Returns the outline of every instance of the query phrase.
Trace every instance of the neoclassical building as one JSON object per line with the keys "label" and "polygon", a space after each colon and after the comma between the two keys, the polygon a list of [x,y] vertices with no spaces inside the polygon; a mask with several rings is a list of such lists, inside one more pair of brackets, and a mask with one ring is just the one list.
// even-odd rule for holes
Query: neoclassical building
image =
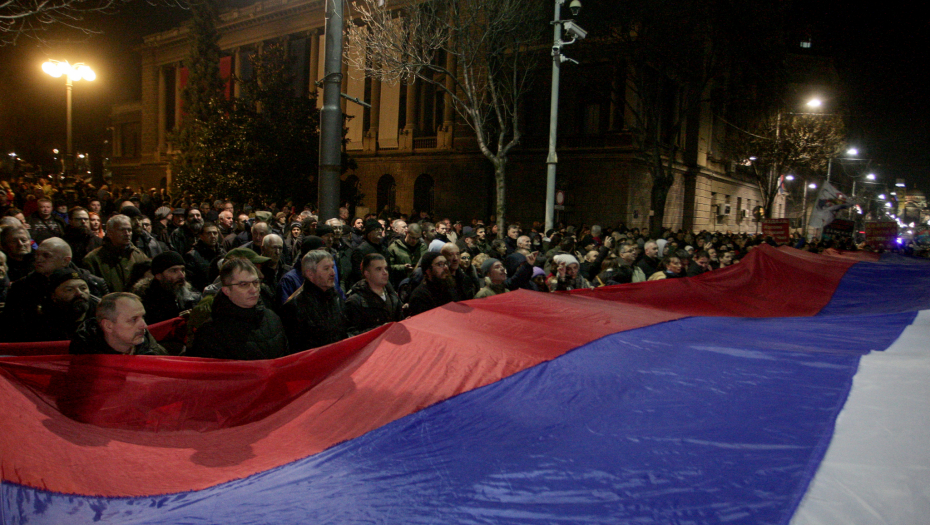
{"label": "neoclassical building", "polygon": [[[493,214],[493,169],[477,149],[471,130],[458,121],[449,100],[434,86],[418,81],[407,85],[382,83],[343,66],[343,92],[372,104],[370,109],[343,100],[344,110],[349,116],[347,150],[359,167],[343,176],[343,201],[358,195],[357,205],[364,209],[428,210],[434,214],[467,220]],[[563,73],[560,100],[558,187],[566,194],[566,203],[557,216],[575,222],[614,224],[620,221],[631,227],[648,226],[650,182],[647,166],[638,160],[629,129],[631,116],[613,101],[624,98],[587,91],[585,79],[609,76],[615,89],[624,89],[626,71],[599,63],[583,64],[573,72]],[[185,25],[146,37],[142,46],[142,91],[139,103],[114,107],[111,171],[116,182],[153,187],[169,185],[170,132],[181,121],[180,94],[186,82],[189,26]],[[689,119],[677,165],[679,169],[667,203],[665,225],[677,228],[758,232],[751,211],[762,202],[758,187],[749,179],[741,179],[722,158],[720,143],[726,127],[705,104]],[[223,12],[218,26],[223,57],[220,66],[223,78],[246,78],[251,72],[250,57],[267,42],[285,42],[294,61],[297,95],[312,96],[323,73],[324,0],[267,0]],[[512,152],[508,165],[508,220],[541,221],[544,216],[549,87],[546,69],[526,99],[524,141]],[[230,81],[226,96],[238,96],[238,84]],[[776,216],[784,216],[784,201],[776,203]]]}

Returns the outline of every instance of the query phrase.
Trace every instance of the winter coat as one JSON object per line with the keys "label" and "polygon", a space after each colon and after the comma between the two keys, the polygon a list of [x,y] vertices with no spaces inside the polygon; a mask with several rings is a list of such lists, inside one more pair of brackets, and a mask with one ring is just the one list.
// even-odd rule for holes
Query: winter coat
{"label": "winter coat", "polygon": [[281,308],[281,316],[291,348],[295,351],[302,351],[336,342],[345,338],[347,334],[345,326],[344,311],[344,301],[334,288],[324,291],[311,282],[306,281]]}
{"label": "winter coat", "polygon": [[391,243],[388,247],[386,256],[389,266],[391,282],[393,286],[397,287],[401,281],[410,275],[405,266],[409,264],[412,268],[416,266],[422,256],[427,250],[427,246],[419,240],[414,247],[407,246],[402,237]]}
{"label": "winter coat", "polygon": [[364,257],[369,254],[382,254],[387,260],[387,254],[383,253],[380,246],[375,246],[366,239],[356,249],[352,251],[351,258],[351,265],[350,272],[347,278],[346,282],[349,287],[360,281],[363,277],[361,269],[361,265]]}
{"label": "winter coat", "polygon": [[[44,341],[53,339],[36,338],[32,334],[34,328],[40,317],[42,304],[49,295],[48,286],[48,278],[42,274],[32,271],[25,277],[11,284],[7,296],[0,327],[4,341]],[[75,267],[72,262],[67,266],[80,274],[88,286],[89,291],[92,296],[101,297],[109,292],[107,286],[103,280],[91,274],[86,270]]]}
{"label": "winter coat", "polygon": [[96,249],[87,255],[83,262],[85,268],[105,281],[110,292],[124,292],[134,264],[148,260],[142,251],[131,245],[126,248],[117,248],[107,237],[101,247]]}
{"label": "winter coat", "polygon": [[168,250],[168,247],[160,242],[151,234],[145,231],[143,231],[137,234],[133,234],[132,244],[140,249],[147,257],[152,258]]}
{"label": "winter coat", "polygon": [[210,265],[216,258],[226,256],[221,246],[215,249],[198,240],[194,247],[184,255],[186,265],[187,279],[196,290],[203,290],[206,286],[210,284]]}
{"label": "winter coat", "polygon": [[353,336],[370,330],[387,323],[400,321],[402,317],[402,303],[389,283],[385,289],[385,299],[371,290],[367,281],[361,280],[349,290],[345,308],[345,313],[348,335]]}
{"label": "winter coat", "polygon": [[30,234],[34,241],[39,244],[46,239],[53,237],[59,237],[63,238],[65,232],[66,226],[64,222],[53,214],[48,219],[42,219],[37,211],[26,219],[30,229]]}
{"label": "winter coat", "polygon": [[72,262],[81,266],[86,255],[103,244],[103,239],[80,228],[68,228],[63,239],[70,245],[72,252]]}
{"label": "winter coat", "polygon": [[242,308],[234,304],[225,293],[221,292],[212,300],[212,317],[199,328],[187,355],[194,357],[203,357],[223,359],[249,360],[272,359],[289,354],[289,347],[283,324],[279,316],[259,302],[254,308]]}
{"label": "winter coat", "polygon": [[133,288],[132,292],[139,296],[145,309],[145,318],[148,324],[153,324],[178,317],[181,312],[192,309],[201,299],[201,294],[193,290],[189,283],[185,285],[185,298],[180,301],[174,293],[163,288],[155,278],[150,277],[140,280]]}
{"label": "winter coat", "polygon": [[410,315],[415,315],[441,306],[453,301],[452,293],[444,281],[424,279],[413,291],[410,296],[409,303],[409,311]]}

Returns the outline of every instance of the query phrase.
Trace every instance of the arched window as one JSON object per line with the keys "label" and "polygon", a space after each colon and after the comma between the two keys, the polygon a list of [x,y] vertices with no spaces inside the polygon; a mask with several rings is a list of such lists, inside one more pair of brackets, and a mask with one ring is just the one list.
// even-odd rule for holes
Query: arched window
{"label": "arched window", "polygon": [[431,214],[434,210],[434,180],[429,174],[422,174],[415,179],[414,190],[414,201],[413,206],[415,211],[425,211]]}
{"label": "arched window", "polygon": [[374,213],[380,213],[387,207],[388,211],[393,211],[395,207],[396,184],[394,179],[391,175],[385,174],[379,179],[377,187],[377,208]]}

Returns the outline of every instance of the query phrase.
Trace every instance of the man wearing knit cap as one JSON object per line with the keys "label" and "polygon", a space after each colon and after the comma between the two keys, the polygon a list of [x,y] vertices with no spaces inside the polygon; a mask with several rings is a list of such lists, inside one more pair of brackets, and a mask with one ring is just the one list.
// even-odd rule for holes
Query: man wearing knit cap
{"label": "man wearing knit cap", "polygon": [[65,267],[53,271],[47,278],[47,291],[43,291],[40,307],[29,316],[20,321],[20,325],[15,328],[16,341],[52,341],[69,340],[86,317],[93,316],[96,305],[99,299],[92,296],[82,274],[75,269]]}
{"label": "man wearing knit cap", "polygon": [[141,280],[134,288],[134,292],[139,296],[146,311],[146,320],[151,324],[174,318],[191,309],[200,299],[200,294],[194,291],[185,278],[186,271],[184,258],[178,253],[170,251],[156,256],[152,261],[152,270],[153,277]]}
{"label": "man wearing knit cap", "polygon": [[420,258],[420,267],[423,272],[423,281],[411,293],[409,301],[409,315],[415,315],[436,308],[453,301],[453,296],[446,279],[449,275],[448,261],[438,252],[427,252]]}
{"label": "man wearing knit cap", "polygon": [[534,266],[538,252],[532,252],[525,256],[520,255],[524,260],[518,265],[513,276],[508,278],[508,273],[503,263],[499,259],[490,258],[484,261],[481,266],[482,274],[490,280],[490,285],[483,288],[476,294],[476,298],[486,297],[528,286],[533,276]]}
{"label": "man wearing knit cap", "polygon": [[388,254],[382,252],[381,243],[383,232],[383,228],[379,221],[371,219],[364,224],[364,239],[352,253],[351,258],[351,267],[346,284],[349,288],[363,278],[361,264],[365,255],[376,253],[385,256]]}

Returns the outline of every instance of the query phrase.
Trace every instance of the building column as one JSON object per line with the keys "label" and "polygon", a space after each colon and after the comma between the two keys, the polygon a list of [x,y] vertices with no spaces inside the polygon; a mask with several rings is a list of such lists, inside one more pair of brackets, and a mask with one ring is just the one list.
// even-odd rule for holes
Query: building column
{"label": "building column", "polygon": [[444,80],[444,85],[447,91],[443,92],[443,122],[437,132],[437,147],[440,149],[452,149],[454,136],[454,124],[455,116],[452,96],[450,92],[455,90],[455,84],[452,75],[455,71],[456,67],[456,63],[455,56],[450,53],[446,53],[445,67],[450,73]]}
{"label": "building column", "polygon": [[369,121],[369,127],[365,134],[363,142],[365,152],[376,152],[378,148],[378,135],[380,124],[381,100],[381,82],[373,78],[371,81],[371,95],[369,112],[370,116]]}
{"label": "building column", "polygon": [[166,130],[166,87],[165,68],[159,66],[158,71],[157,102],[157,146],[155,154],[157,160],[166,148],[166,134],[168,130]]}
{"label": "building column", "polygon": [[182,122],[182,99],[183,101],[182,92],[183,90],[181,84],[181,64],[175,64],[175,105],[174,109],[175,117],[175,127],[180,126]]}
{"label": "building column", "polygon": [[405,118],[406,124],[399,134],[399,141],[398,148],[402,150],[412,150],[414,136],[417,130],[417,110],[419,102],[419,96],[418,81],[413,80],[406,85],[406,105]]}
{"label": "building column", "polygon": [[310,42],[309,61],[309,72],[308,76],[309,84],[309,94],[315,94],[318,90],[316,83],[319,78],[320,43],[320,29],[311,30],[309,38]]}

